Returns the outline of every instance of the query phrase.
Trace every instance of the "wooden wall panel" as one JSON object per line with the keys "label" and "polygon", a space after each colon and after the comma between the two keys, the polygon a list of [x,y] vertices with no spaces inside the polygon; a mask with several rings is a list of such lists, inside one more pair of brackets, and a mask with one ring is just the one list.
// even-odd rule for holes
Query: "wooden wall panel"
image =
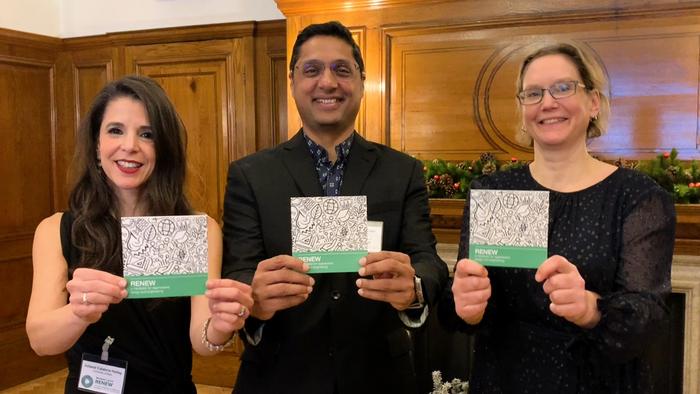
{"label": "wooden wall panel", "polygon": [[0,92],[31,92],[31,94],[5,94],[3,98],[3,111],[0,111],[0,137],[3,142],[0,146],[0,177],[5,185],[13,185],[5,188],[0,195],[0,234],[31,233],[40,220],[53,212],[52,177],[53,167],[52,130],[54,130],[53,85],[53,65],[49,63],[26,61],[14,61],[10,58],[0,58]]}
{"label": "wooden wall panel", "polygon": [[[573,38],[587,43],[603,61],[611,80],[613,114],[608,135],[593,142],[589,148],[597,155],[608,158],[647,158],[676,146],[682,159],[700,158],[700,134],[698,130],[698,60],[700,53],[700,1],[676,3],[662,0],[643,2],[598,0],[584,3],[571,1],[508,1],[464,0],[420,2],[408,0],[390,0],[375,2],[308,1],[278,0],[278,5],[287,17],[289,51],[300,29],[311,23],[340,20],[354,32],[362,32],[365,39],[360,41],[367,65],[364,124],[370,125],[364,133],[372,140],[385,143],[423,159],[440,158],[455,160],[472,159],[487,150],[504,159],[512,156],[527,159],[532,157],[531,149],[515,142],[517,121],[514,83],[518,65],[523,56],[522,47],[536,39]],[[288,108],[290,131],[300,123],[294,108]]]}
{"label": "wooden wall panel", "polygon": [[[66,366],[63,356],[37,357],[29,347],[24,325],[32,279],[31,246],[34,229],[40,220],[55,211],[65,209],[70,186],[68,172],[74,150],[75,134],[96,93],[109,81],[130,73],[151,75],[162,84],[189,128],[189,164],[192,169],[188,191],[193,194],[195,207],[220,220],[227,163],[259,148],[256,119],[268,119],[274,126],[267,128],[272,138],[263,144],[270,146],[283,140],[286,135],[285,21],[270,21],[258,24],[252,22],[151,30],[63,40],[0,29],[0,92],[11,92],[0,101],[0,175],[5,180],[0,199],[0,276],[15,279],[5,287],[9,296],[0,308],[0,354],[8,356],[0,358],[0,390]],[[229,352],[212,359],[195,358],[196,382],[231,385],[235,378],[239,352]],[[256,48],[267,48],[267,67],[256,70]],[[255,82],[266,79],[272,88],[256,97]]]}
{"label": "wooden wall panel", "polygon": [[394,79],[391,90],[391,121],[390,146],[423,158],[440,157],[446,159],[458,160],[467,152],[478,154],[485,151],[502,152],[501,148],[493,142],[488,135],[483,135],[475,126],[475,109],[472,103],[473,90],[480,75],[478,71],[493,53],[493,48],[486,48],[482,45],[473,45],[467,42],[446,41],[438,44],[413,44],[397,40],[392,42],[392,64],[391,74]]}
{"label": "wooden wall panel", "polygon": [[0,309],[0,389],[31,378],[37,373],[53,372],[64,364],[60,357],[39,359],[32,351],[25,334],[24,324],[31,288],[32,275],[31,252],[33,232],[39,221],[53,212],[57,201],[55,179],[55,151],[56,109],[55,105],[56,69],[55,63],[60,40],[0,29],[0,90],[3,94],[0,103],[0,177],[4,181],[0,198],[0,277],[8,279],[3,285],[3,300]]}
{"label": "wooden wall panel", "polygon": [[503,158],[513,156],[531,158],[530,150],[515,142],[515,131],[518,127],[514,83],[526,45],[535,40],[550,40],[556,37],[575,38],[586,43],[603,62],[610,80],[609,94],[612,99],[612,115],[608,134],[591,142],[590,150],[603,157],[645,158],[676,147],[684,158],[700,158],[698,123],[698,57],[700,53],[700,30],[696,29],[698,18],[660,18],[654,26],[640,28],[642,22],[637,21],[567,24],[531,27],[526,29],[495,27],[489,31],[476,34],[465,28],[436,28],[426,32],[423,28],[396,30],[389,33],[391,40],[390,106],[392,115],[389,127],[392,146],[425,159],[437,157],[454,160],[474,159],[480,152],[489,151]]}
{"label": "wooden wall panel", "polygon": [[[187,191],[196,210],[206,212],[214,218],[220,218],[222,214],[223,200],[223,185],[225,185],[226,167],[226,145],[223,138],[221,116],[222,103],[221,96],[225,88],[222,83],[225,79],[224,64],[206,64],[198,63],[195,70],[184,65],[174,66],[170,70],[161,68],[154,70],[149,67],[143,67],[140,72],[155,78],[163,87],[177,109],[188,130],[187,160],[188,168]],[[223,117],[228,117],[225,111]]]}
{"label": "wooden wall panel", "polygon": [[94,98],[105,83],[114,79],[115,54],[108,48],[99,48],[94,50],[84,51],[67,51],[60,53],[57,62],[57,85],[56,104],[58,115],[57,119],[56,144],[56,182],[57,210],[65,210],[68,206],[68,197],[73,181],[69,172],[74,152],[75,138],[80,122],[88,110]]}
{"label": "wooden wall panel", "polygon": [[73,71],[75,91],[75,102],[73,106],[75,110],[76,120],[75,126],[77,130],[83,117],[88,111],[93,100],[101,88],[112,79],[111,63],[99,63],[95,64],[75,64]]}
{"label": "wooden wall panel", "polygon": [[675,146],[683,155],[698,157],[698,86],[700,47],[700,32],[691,32],[681,35],[666,35],[660,28],[658,33],[643,37],[591,40],[590,44],[604,61],[611,80],[613,115],[609,134],[591,144],[591,150],[627,155],[630,151],[643,152],[653,152],[657,150],[669,150]]}
{"label": "wooden wall panel", "polygon": [[254,135],[249,137],[247,128],[235,126],[246,125],[245,100],[245,76],[246,68],[240,40],[216,40],[204,42],[130,46],[125,49],[126,72],[147,75],[157,80],[165,89],[183,120],[188,131],[188,192],[196,209],[207,213],[214,218],[221,218],[223,213],[223,199],[227,166],[230,161],[256,149],[245,145],[256,142]]}
{"label": "wooden wall panel", "polygon": [[256,37],[255,58],[255,73],[256,115],[256,149],[269,148],[287,140],[287,97],[288,73],[287,68],[285,27],[283,23],[275,22],[266,22],[259,31],[260,37]]}

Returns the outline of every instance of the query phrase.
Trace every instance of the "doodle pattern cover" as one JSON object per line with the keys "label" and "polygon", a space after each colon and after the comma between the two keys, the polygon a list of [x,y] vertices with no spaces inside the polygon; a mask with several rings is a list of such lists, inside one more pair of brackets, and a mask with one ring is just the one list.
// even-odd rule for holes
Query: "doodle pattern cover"
{"label": "doodle pattern cover", "polygon": [[549,206],[549,191],[495,190],[470,190],[469,258],[486,266],[522,268],[537,268],[547,257]]}
{"label": "doodle pattern cover", "polygon": [[358,261],[367,254],[367,209],[366,196],[340,196],[336,197],[291,197],[291,227],[293,256],[297,257],[305,261],[310,267],[310,273],[357,272],[360,267]]}
{"label": "doodle pattern cover", "polygon": [[204,294],[208,271],[207,215],[183,215],[181,216],[146,216],[121,218],[121,230],[124,276],[127,281],[128,298],[149,298],[186,296]]}

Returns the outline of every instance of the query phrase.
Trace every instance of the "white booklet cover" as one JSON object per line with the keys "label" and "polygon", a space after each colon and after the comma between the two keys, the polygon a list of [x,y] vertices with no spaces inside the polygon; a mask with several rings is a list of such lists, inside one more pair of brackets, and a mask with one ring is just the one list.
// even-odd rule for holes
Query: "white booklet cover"
{"label": "white booklet cover", "polygon": [[180,216],[145,216],[121,218],[121,230],[124,276],[127,281],[128,298],[149,298],[187,296],[204,294],[208,271],[207,215],[182,215]]}
{"label": "white booklet cover", "polygon": [[495,190],[478,189],[470,191],[469,258],[485,266],[524,268],[537,268],[547,257],[549,209],[549,191]]}

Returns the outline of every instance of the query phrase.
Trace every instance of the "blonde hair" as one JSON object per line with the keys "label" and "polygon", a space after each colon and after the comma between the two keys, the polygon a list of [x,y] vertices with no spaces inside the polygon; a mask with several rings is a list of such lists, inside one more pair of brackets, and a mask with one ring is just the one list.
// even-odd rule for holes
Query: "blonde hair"
{"label": "blonde hair", "polygon": [[[592,93],[596,91],[599,96],[600,106],[597,116],[590,119],[587,130],[586,139],[592,139],[604,135],[607,129],[610,112],[610,101],[607,94],[609,85],[607,76],[601,63],[589,47],[584,44],[573,41],[560,41],[556,42],[544,41],[532,45],[528,55],[522,62],[516,84],[516,92],[520,92],[523,87],[523,78],[530,64],[538,58],[550,55],[562,55],[569,59],[578,71],[586,90]],[[519,126],[516,132],[516,140],[523,145],[532,146],[532,138],[527,133],[522,120],[522,108],[518,101],[517,110],[519,120]]]}

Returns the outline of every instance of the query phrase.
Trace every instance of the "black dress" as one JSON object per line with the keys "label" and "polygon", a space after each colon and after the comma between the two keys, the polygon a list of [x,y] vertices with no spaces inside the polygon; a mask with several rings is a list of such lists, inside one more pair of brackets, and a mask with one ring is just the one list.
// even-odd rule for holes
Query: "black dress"
{"label": "black dress", "polygon": [[[124,390],[126,394],[172,393],[197,393],[191,377],[192,360],[192,351],[189,334],[190,312],[190,299],[186,297],[172,299],[153,300],[125,299],[121,303],[111,305],[98,322],[91,324],[72,347],[66,353],[69,371],[65,386],[65,393],[77,393],[82,354],[88,353],[100,356],[102,345],[107,335],[116,339],[109,349],[109,357],[128,361]],[[79,260],[79,251],[70,242],[70,229],[72,225],[72,215],[66,211],[61,220],[61,241],[64,255],[71,273]]]}
{"label": "black dress", "polygon": [[[488,267],[493,292],[482,321],[478,326],[469,326],[455,315],[452,294],[448,293],[439,309],[442,322],[450,327],[475,332],[473,369],[470,380],[470,394],[487,393],[651,393],[650,363],[645,357],[645,349],[656,337],[658,329],[669,316],[664,300],[671,290],[670,277],[675,227],[675,212],[671,197],[652,180],[638,171],[618,169],[604,180],[583,190],[570,193],[550,191],[550,209],[548,255],[561,255],[577,266],[589,290],[599,294],[600,322],[590,330],[581,328],[550,312],[548,297],[534,278],[535,270]],[[493,174],[472,182],[473,189],[546,190],[532,178],[528,167]],[[468,250],[469,202],[467,198],[460,241],[459,258],[466,257]]]}

